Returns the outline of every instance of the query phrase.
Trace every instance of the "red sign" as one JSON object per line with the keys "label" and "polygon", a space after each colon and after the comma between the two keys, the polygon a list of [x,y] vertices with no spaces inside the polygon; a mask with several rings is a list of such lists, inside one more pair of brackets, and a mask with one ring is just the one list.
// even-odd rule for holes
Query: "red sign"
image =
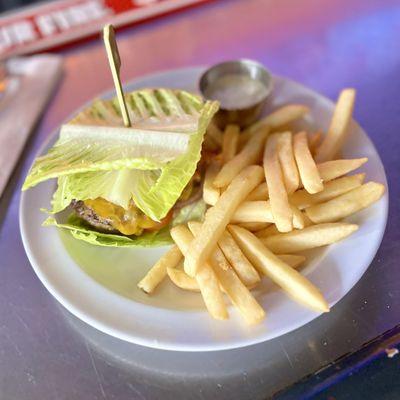
{"label": "red sign", "polygon": [[34,7],[0,18],[0,59],[13,55],[36,52],[71,42],[97,33],[105,23],[111,23],[116,27],[140,21],[185,7],[206,1],[208,0],[63,0]]}

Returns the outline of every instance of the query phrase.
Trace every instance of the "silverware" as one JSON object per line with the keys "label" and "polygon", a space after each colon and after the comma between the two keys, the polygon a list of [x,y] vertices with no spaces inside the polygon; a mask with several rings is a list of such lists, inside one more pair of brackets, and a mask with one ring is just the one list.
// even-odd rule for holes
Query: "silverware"
{"label": "silverware", "polygon": [[273,86],[271,73],[264,66],[255,61],[243,59],[224,62],[214,65],[205,71],[202,75],[199,81],[199,88],[202,94],[205,99],[216,100],[220,101],[220,109],[214,118],[216,123],[220,128],[224,128],[227,124],[232,123],[238,124],[242,129],[254,122],[258,118],[272,91]]}

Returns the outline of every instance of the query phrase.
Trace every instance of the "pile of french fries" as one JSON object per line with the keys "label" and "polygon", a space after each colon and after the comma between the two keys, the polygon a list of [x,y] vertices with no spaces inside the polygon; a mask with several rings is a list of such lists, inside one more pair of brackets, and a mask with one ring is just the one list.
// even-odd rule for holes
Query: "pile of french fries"
{"label": "pile of french fries", "polygon": [[294,300],[318,312],[329,312],[329,306],[319,289],[297,270],[306,260],[302,251],[332,244],[345,238],[357,230],[358,226],[341,220],[365,208],[380,199],[386,189],[382,184],[374,182],[364,183],[365,174],[346,175],[364,164],[368,158],[348,159],[335,159],[345,140],[352,114],[355,97],[354,89],[345,89],[340,93],[327,134],[323,137],[320,133],[294,132],[289,128],[294,121],[305,116],[309,110],[304,105],[292,104],[281,107],[242,132],[237,125],[228,125],[223,133],[213,125],[208,130],[204,145],[211,150],[220,149],[219,154],[206,171],[202,197],[209,206],[203,222],[193,222],[173,227],[170,232],[175,244],[149,271],[137,285],[149,295],[167,276],[178,287],[185,290],[200,291],[206,307],[213,318],[223,320],[229,318],[224,293],[249,324],[259,323],[265,316],[265,312],[251,292],[260,282],[263,277],[269,278]]}

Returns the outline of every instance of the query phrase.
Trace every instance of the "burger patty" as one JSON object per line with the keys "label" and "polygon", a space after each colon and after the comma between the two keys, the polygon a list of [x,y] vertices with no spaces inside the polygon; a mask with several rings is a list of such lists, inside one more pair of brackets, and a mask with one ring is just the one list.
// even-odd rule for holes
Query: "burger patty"
{"label": "burger patty", "polygon": [[70,205],[79,216],[84,220],[101,231],[110,232],[117,232],[113,226],[111,219],[105,218],[100,216],[95,213],[93,209],[87,206],[83,201],[79,200],[72,200]]}
{"label": "burger patty", "polygon": [[[154,222],[155,226],[148,225],[152,221],[141,212],[138,216],[136,211],[128,213],[128,220],[132,218],[132,222],[137,221],[133,231],[124,232],[121,228],[125,226],[127,216],[125,214],[121,215],[113,209],[111,210],[113,215],[107,218],[107,211],[102,213],[104,215],[99,215],[99,212],[96,212],[96,207],[87,204],[81,200],[72,200],[70,206],[78,216],[97,229],[101,232],[132,235],[141,234],[144,229],[155,228],[158,223]],[[202,157],[193,176],[188,184],[183,191],[180,197],[174,207],[177,210],[191,203],[200,199],[202,194],[202,177],[209,160],[210,155],[203,152]],[[142,221],[145,216],[149,221]],[[102,201],[108,203],[103,198]],[[160,223],[160,228],[164,225]]]}

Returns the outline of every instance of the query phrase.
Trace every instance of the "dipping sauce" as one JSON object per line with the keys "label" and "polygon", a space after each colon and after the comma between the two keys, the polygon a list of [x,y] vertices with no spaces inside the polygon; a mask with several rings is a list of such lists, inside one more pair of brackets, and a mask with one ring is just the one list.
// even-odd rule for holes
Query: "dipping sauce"
{"label": "dipping sauce", "polygon": [[221,105],[221,108],[229,110],[238,109],[242,109],[250,107],[255,104],[262,101],[267,95],[268,91],[265,85],[260,80],[254,79],[247,74],[235,73],[221,75],[213,84],[206,88],[204,93],[207,98],[219,101]]}

